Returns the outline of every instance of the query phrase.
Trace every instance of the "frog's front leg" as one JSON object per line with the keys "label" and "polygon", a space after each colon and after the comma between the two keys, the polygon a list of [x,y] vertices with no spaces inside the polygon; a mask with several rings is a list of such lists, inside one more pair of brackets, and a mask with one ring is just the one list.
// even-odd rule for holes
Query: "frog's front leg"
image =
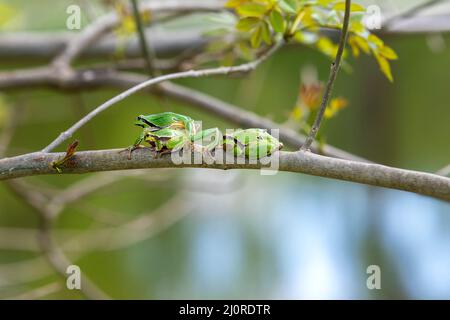
{"label": "frog's front leg", "polygon": [[130,161],[132,152],[137,149],[139,149],[145,147],[141,145],[142,141],[144,141],[146,133],[144,129],[135,141],[134,144],[119,152],[128,152],[128,161],[129,159]]}
{"label": "frog's front leg", "polygon": [[133,145],[129,147],[129,154],[128,159],[131,159],[131,155],[133,151],[144,147],[141,144],[144,140],[146,136],[146,130],[142,130],[142,131],[138,137],[135,141]]}

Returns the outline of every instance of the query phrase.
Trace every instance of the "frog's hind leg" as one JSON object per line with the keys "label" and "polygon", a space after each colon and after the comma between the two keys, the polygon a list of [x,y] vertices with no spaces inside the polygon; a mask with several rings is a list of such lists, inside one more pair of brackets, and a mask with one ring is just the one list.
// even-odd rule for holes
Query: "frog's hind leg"
{"label": "frog's hind leg", "polygon": [[[191,137],[191,142],[196,146],[201,146],[202,152],[203,152],[211,156],[211,152],[218,147],[222,147],[223,141],[223,135],[217,127],[215,128],[206,129],[202,131],[197,133]],[[204,140],[206,140],[207,145],[203,145]]]}
{"label": "frog's hind leg", "polygon": [[171,150],[166,148],[162,148],[164,149],[158,150],[157,151],[155,155],[155,158],[160,158],[164,155],[169,154],[173,151]]}

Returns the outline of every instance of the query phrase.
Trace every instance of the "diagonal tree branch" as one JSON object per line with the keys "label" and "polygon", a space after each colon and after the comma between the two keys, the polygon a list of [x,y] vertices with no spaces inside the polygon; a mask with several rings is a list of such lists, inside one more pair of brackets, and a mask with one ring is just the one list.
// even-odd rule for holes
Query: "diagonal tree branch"
{"label": "diagonal tree branch", "polygon": [[[104,70],[79,70],[68,77],[62,78],[50,68],[39,68],[0,73],[0,89],[11,90],[26,87],[48,87],[65,90],[80,90],[98,88],[110,88],[127,89],[144,82],[148,79],[141,74],[125,72],[119,72]],[[274,128],[280,128],[280,137],[283,142],[298,150],[304,142],[306,137],[289,128],[282,127],[278,124],[254,113],[243,109],[201,92],[169,82],[158,84],[158,91],[181,102],[186,103],[216,115],[243,127],[256,127],[269,129]],[[369,162],[368,160],[331,146],[327,145],[319,147],[314,143],[311,148],[315,152],[330,156],[351,160]],[[146,90],[151,91],[151,87]]]}
{"label": "diagonal tree branch", "polygon": [[[101,17],[93,23],[89,25],[78,35],[72,39],[70,41],[60,55],[55,58],[54,63],[57,67],[66,68],[88,47],[109,32],[120,23],[120,17],[115,13],[111,13]],[[183,12],[187,12],[216,11],[221,4],[220,2],[214,3],[207,3],[203,4],[196,1],[189,1],[167,0],[165,1],[154,1],[146,3],[140,10],[142,12],[149,12],[153,13],[173,11],[178,13]]]}
{"label": "diagonal tree branch", "polygon": [[138,4],[138,0],[131,0],[136,28],[142,52],[143,57],[146,63],[147,70],[150,76],[154,76],[155,70],[153,66],[153,62],[155,59],[155,54],[152,48],[149,46],[145,35],[143,23],[140,14]]}
{"label": "diagonal tree branch", "polygon": [[6,298],[8,300],[35,300],[43,298],[51,294],[57,293],[59,291],[63,288],[61,284],[62,283],[56,282],[48,284],[32,290],[15,296]]}
{"label": "diagonal tree branch", "polygon": [[[43,196],[38,192],[32,191],[24,188],[14,181],[9,181],[5,184],[12,192],[22,200],[34,211],[38,214],[40,225],[38,236],[38,241],[39,247],[49,264],[60,276],[65,281],[67,276],[66,271],[68,266],[73,264],[66,256],[55,242],[52,235],[52,218],[41,201],[36,201],[37,196]],[[83,282],[80,291],[87,299],[108,299],[107,295],[85,276],[83,276]]]}
{"label": "diagonal tree branch", "polygon": [[383,23],[383,28],[388,30],[392,28],[395,24],[400,23],[403,21],[416,16],[421,12],[431,7],[435,6],[435,5],[443,2],[443,0],[429,0],[414,6],[410,8],[404,12],[400,14],[394,15],[393,17],[386,19]]}
{"label": "diagonal tree branch", "polygon": [[345,0],[345,12],[342,30],[338,48],[334,62],[332,63],[329,77],[323,96],[320,108],[318,112],[315,120],[312,126],[304,144],[301,148],[302,151],[308,151],[315,140],[321,124],[325,111],[328,106],[332,93],[332,92],[337,75],[340,68],[341,61],[347,40],[348,31],[350,16],[351,0]]}
{"label": "diagonal tree branch", "polygon": [[[40,249],[51,267],[65,280],[66,278],[66,268],[72,263],[65,255],[53,239],[52,234],[51,226],[54,218],[46,205],[47,199],[44,194],[40,192],[27,187],[27,186],[16,181],[7,181],[5,184],[13,194],[20,198],[22,201],[38,214],[40,225],[39,231],[37,239]],[[19,107],[11,115],[6,130],[2,132],[2,139],[4,143],[2,151],[6,151],[10,141],[10,138],[17,127],[18,121],[21,114],[18,113]],[[82,294],[87,298],[92,299],[105,299],[108,297],[87,278],[85,276],[81,290]]]}
{"label": "diagonal tree branch", "polygon": [[166,81],[185,78],[191,78],[204,77],[218,75],[227,75],[235,73],[246,73],[252,71],[274,53],[284,44],[281,40],[263,54],[256,60],[236,66],[215,68],[199,70],[193,70],[169,74],[150,79],[139,84],[123,92],[107,101],[92,111],[73,125],[73,126],[61,133],[58,137],[42,150],[42,152],[49,152],[72,136],[76,131],[100,113],[107,109],[114,104],[143,89]]}

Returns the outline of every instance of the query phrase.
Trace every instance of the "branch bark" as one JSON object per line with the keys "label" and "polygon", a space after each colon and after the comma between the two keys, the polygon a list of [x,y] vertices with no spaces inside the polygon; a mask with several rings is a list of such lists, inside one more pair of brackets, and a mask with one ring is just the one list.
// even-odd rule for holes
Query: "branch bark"
{"label": "branch bark", "polygon": [[[394,168],[376,164],[351,161],[326,157],[307,152],[279,152],[279,170],[283,171],[301,173],[324,177],[407,191],[429,196],[450,202],[450,178],[440,176],[432,174]],[[237,163],[229,164],[190,164],[174,165],[169,155],[158,157],[154,157],[148,149],[136,150],[131,160],[127,160],[127,154],[121,148],[111,150],[104,150],[79,152],[72,158],[67,163],[63,168],[63,174],[84,173],[102,171],[148,168],[177,168],[194,167],[212,169],[259,169],[263,167],[260,162],[253,164],[241,164]],[[27,176],[58,173],[49,165],[64,156],[64,153],[46,153],[39,152],[0,160],[0,180],[10,179]]]}

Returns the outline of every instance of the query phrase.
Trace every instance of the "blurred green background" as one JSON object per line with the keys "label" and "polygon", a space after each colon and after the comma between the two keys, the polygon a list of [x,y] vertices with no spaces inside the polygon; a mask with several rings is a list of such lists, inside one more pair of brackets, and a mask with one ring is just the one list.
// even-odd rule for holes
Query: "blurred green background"
{"label": "blurred green background", "polygon": [[[113,298],[164,299],[191,298],[195,299],[232,298],[250,299],[295,298],[450,298],[450,204],[413,194],[296,174],[280,173],[274,176],[261,176],[258,171],[220,172],[208,170],[181,169],[177,170],[146,170],[139,173],[151,179],[125,178],[69,206],[57,221],[56,230],[85,230],[119,226],[140,214],[160,209],[159,216],[176,217],[176,222],[127,245],[98,248],[87,240],[65,252],[89,278]],[[329,144],[380,163],[405,168],[433,172],[450,163],[450,74],[450,35],[385,35],[382,39],[396,50],[401,59],[392,63],[395,81],[392,85],[384,78],[373,59],[365,57],[350,61],[354,72],[339,74],[334,93],[349,99],[350,105],[322,128]],[[293,46],[284,49],[248,77],[185,80],[179,82],[280,122],[285,122],[296,101],[301,71],[314,65],[321,80],[328,78],[329,60],[311,49]],[[7,155],[13,155],[39,150],[84,113],[118,93],[114,90],[96,90],[77,93],[38,89],[2,93],[1,113],[20,102],[24,112]],[[37,228],[37,215],[0,184],[0,298],[13,297],[59,279],[35,250],[16,250],[7,238],[6,228]],[[202,120],[205,127],[233,128],[232,124],[193,108],[164,98],[155,98],[148,95],[134,95],[99,116],[80,130],[74,138],[81,141],[80,149],[126,148],[139,133],[133,122],[136,115],[171,110]],[[68,1],[2,1],[16,10],[19,17],[8,32],[20,30],[64,30]],[[60,189],[88,176],[27,177],[26,181],[44,189]],[[382,290],[368,290],[366,268],[370,265],[379,265],[382,273]],[[40,65],[43,61],[0,60],[1,69]],[[81,299],[77,292],[62,289],[44,298]],[[401,10],[407,1],[396,3]],[[429,43],[441,43],[438,50]],[[129,228],[130,235],[140,231]]]}

